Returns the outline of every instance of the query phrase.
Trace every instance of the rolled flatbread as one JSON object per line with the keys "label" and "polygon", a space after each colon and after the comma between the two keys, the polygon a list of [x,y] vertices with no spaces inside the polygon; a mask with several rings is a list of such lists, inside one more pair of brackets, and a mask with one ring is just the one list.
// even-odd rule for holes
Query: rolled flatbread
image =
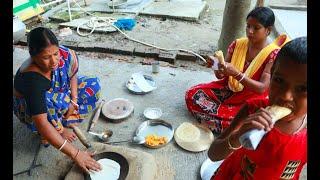
{"label": "rolled flatbread", "polygon": [[274,123],[279,120],[288,115],[292,112],[289,108],[283,107],[277,105],[274,105],[266,107],[266,110],[270,112],[272,119],[273,123]]}
{"label": "rolled flatbread", "polygon": [[[255,150],[263,137],[267,132],[262,129],[263,130],[254,129],[252,129],[240,136],[239,140],[240,142],[243,146],[244,147],[248,149]],[[288,115],[291,113],[291,110],[285,107],[282,107],[277,105],[274,105],[266,107],[266,110],[269,111],[272,118],[273,123],[274,123],[279,120]]]}
{"label": "rolled flatbread", "polygon": [[200,137],[200,130],[194,125],[190,123],[186,122],[184,122],[177,128],[176,133],[177,138],[181,140],[182,141],[187,142],[191,142],[198,141]]}
{"label": "rolled flatbread", "polygon": [[102,170],[98,172],[91,171],[89,172],[91,180],[118,180],[120,175],[120,164],[117,162],[113,160],[109,159],[101,159],[96,162],[99,162],[101,164],[102,168]]}
{"label": "rolled flatbread", "polygon": [[220,49],[218,52],[217,50],[214,54],[214,55],[219,61],[219,63],[225,65],[225,62],[223,53]]}

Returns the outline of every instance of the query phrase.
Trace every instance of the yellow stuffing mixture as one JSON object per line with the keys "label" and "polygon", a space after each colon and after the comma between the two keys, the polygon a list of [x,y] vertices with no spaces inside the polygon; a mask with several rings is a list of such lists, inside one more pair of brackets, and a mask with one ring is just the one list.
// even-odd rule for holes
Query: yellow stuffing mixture
{"label": "yellow stuffing mixture", "polygon": [[146,136],[145,139],[145,143],[150,146],[157,146],[167,143],[167,138],[163,136],[159,136],[151,134],[151,135]]}

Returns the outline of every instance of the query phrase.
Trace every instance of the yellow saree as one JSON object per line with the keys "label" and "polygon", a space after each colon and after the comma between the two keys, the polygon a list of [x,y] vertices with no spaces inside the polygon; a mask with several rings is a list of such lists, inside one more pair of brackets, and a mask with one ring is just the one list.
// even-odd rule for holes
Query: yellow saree
{"label": "yellow saree", "polygon": [[[276,49],[279,49],[284,45],[290,40],[288,36],[284,34],[283,34],[279,36],[275,39],[275,40],[259,52],[257,56],[253,59],[249,66],[244,73],[247,77],[252,78],[252,77],[258,70],[272,51]],[[236,40],[236,45],[232,56],[231,63],[234,67],[242,72],[243,72],[243,70],[246,58],[246,54],[248,49],[248,38],[241,38]],[[228,83],[229,89],[233,91],[234,92],[238,92],[243,90],[244,86],[236,80],[233,76],[229,76]]]}

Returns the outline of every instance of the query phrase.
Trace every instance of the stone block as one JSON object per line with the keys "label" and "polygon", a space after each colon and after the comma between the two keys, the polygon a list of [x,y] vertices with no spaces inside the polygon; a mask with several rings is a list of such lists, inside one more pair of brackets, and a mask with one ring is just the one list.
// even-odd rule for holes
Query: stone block
{"label": "stone block", "polygon": [[86,51],[93,52],[95,50],[93,46],[92,45],[92,44],[84,42],[79,42],[77,46],[65,45],[66,47],[71,48],[74,50],[79,51]]}
{"label": "stone block", "polygon": [[145,52],[145,56],[148,57],[157,58],[159,56],[160,50],[155,48],[146,48]]}
{"label": "stone block", "polygon": [[114,46],[108,43],[96,43],[95,42],[94,47],[95,52],[110,53],[115,53],[115,51],[113,47]]}
{"label": "stone block", "polygon": [[135,46],[129,46],[118,45],[114,46],[112,51],[117,54],[128,55],[132,56],[133,55],[134,47]]}
{"label": "stone block", "polygon": [[141,46],[137,46],[137,48],[136,46],[133,52],[133,55],[137,56],[144,57],[147,55],[145,54],[146,48]]}
{"label": "stone block", "polygon": [[191,61],[196,61],[197,57],[194,55],[189,53],[183,52],[179,52],[178,51],[177,56],[176,58],[180,60]]}
{"label": "stone block", "polygon": [[168,62],[172,64],[174,64],[176,59],[177,53],[173,52],[168,52],[160,51],[158,58],[159,61],[163,61]]}
{"label": "stone block", "polygon": [[214,51],[205,49],[200,49],[198,54],[200,55],[205,59],[209,58],[208,57],[208,56],[213,55]]}

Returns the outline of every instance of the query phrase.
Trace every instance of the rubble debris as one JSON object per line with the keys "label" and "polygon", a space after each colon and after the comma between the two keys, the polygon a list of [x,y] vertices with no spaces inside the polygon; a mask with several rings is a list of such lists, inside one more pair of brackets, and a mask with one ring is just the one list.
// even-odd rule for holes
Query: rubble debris
{"label": "rubble debris", "polygon": [[68,36],[72,35],[72,30],[68,27],[64,28],[63,28],[59,30],[59,36],[62,37]]}
{"label": "rubble debris", "polygon": [[154,60],[150,59],[144,59],[139,63],[142,63],[142,65],[151,65]]}
{"label": "rubble debris", "polygon": [[160,61],[159,60],[160,64],[161,67],[166,67],[170,65],[168,62]]}
{"label": "rubble debris", "polygon": [[177,55],[177,57],[175,58],[188,61],[196,61],[196,57],[197,58],[195,55],[188,53],[182,52],[178,52]]}
{"label": "rubble debris", "polygon": [[188,65],[185,65],[181,64],[180,67],[188,67]]}

